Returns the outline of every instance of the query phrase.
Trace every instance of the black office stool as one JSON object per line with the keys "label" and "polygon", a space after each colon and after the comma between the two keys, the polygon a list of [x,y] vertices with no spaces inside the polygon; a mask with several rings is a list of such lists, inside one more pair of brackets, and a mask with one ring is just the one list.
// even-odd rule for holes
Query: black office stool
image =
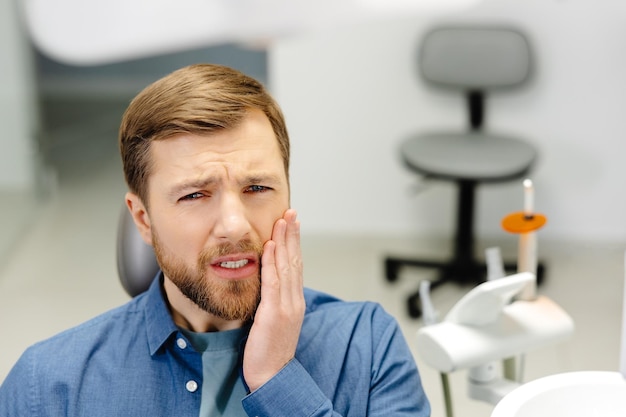
{"label": "black office stool", "polygon": [[[476,260],[474,252],[474,213],[476,189],[479,184],[506,182],[522,178],[528,174],[537,158],[537,152],[534,146],[518,137],[490,132],[484,128],[485,101],[488,92],[496,90],[504,91],[520,86],[528,81],[532,69],[530,45],[521,31],[500,26],[459,26],[440,26],[428,32],[422,42],[418,61],[422,78],[431,85],[457,91],[466,97],[470,125],[466,131],[447,131],[416,135],[406,139],[400,146],[402,161],[407,168],[426,178],[454,182],[458,188],[456,228],[453,255],[449,260],[413,259],[389,257],[385,261],[385,274],[388,281],[395,282],[402,267],[407,266],[439,269],[439,278],[431,283],[431,289],[450,281],[466,284],[483,282],[487,276],[484,262]],[[420,317],[419,291],[408,297],[407,304],[410,317]],[[538,278],[544,274],[544,265],[538,264]],[[517,267],[510,263],[505,265],[506,270],[514,271]]]}

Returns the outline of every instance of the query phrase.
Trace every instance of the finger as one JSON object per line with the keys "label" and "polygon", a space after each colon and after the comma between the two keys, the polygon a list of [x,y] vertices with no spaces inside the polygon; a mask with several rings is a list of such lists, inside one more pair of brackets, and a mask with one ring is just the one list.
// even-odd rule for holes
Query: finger
{"label": "finger", "polygon": [[261,296],[262,300],[278,294],[279,282],[275,256],[276,248],[276,244],[273,240],[269,240],[264,244],[263,253],[261,259]]}
{"label": "finger", "polygon": [[282,269],[284,269],[287,258],[288,260],[288,255],[286,245],[286,233],[288,226],[287,222],[283,217],[275,222],[272,234],[272,241],[274,241],[276,246],[275,249],[275,258],[276,268],[279,278],[282,273]]}
{"label": "finger", "polygon": [[286,293],[288,290],[291,278],[290,259],[289,249],[287,245],[287,232],[290,226],[285,218],[281,218],[276,222],[272,239],[276,243],[275,252],[275,259],[277,278],[279,282],[281,294]]}
{"label": "finger", "polygon": [[286,223],[285,238],[285,257],[280,256],[281,261],[287,264],[279,266],[279,271],[286,271],[285,275],[281,277],[281,300],[292,308],[299,305],[303,296],[302,261],[300,242],[300,224],[297,218],[297,214],[294,209],[290,209],[285,212],[284,217]]}
{"label": "finger", "polygon": [[301,301],[303,289],[302,276],[302,267],[300,241],[300,225],[297,219],[297,214],[294,209],[289,209],[284,213],[282,218],[277,220],[274,226],[272,233],[273,248],[274,252],[272,268],[274,272],[272,276],[275,281],[271,284],[269,274],[264,283],[268,285],[278,285],[277,291],[274,295],[279,297],[282,303],[286,303],[285,306],[293,306]]}
{"label": "finger", "polygon": [[[284,269],[285,261],[287,258],[287,251],[285,248],[285,235],[287,228],[287,222],[283,219],[279,219],[274,223],[274,227],[272,230],[272,239],[265,243],[270,243],[270,245],[264,249],[263,253],[270,252],[271,257],[266,258],[271,262],[271,274],[268,274],[267,279],[267,284],[280,288],[282,278],[285,273]],[[265,266],[265,262],[263,262],[263,266]]]}
{"label": "finger", "polygon": [[289,223],[295,222],[297,217],[297,213],[293,208],[292,210],[291,208],[286,210],[283,216],[284,219]]}
{"label": "finger", "polygon": [[300,239],[300,223],[297,219],[296,213],[294,210],[290,210],[286,215],[287,227],[285,239],[286,239],[286,246],[288,257],[290,272],[292,275],[291,283],[295,285],[295,289],[298,290],[302,285],[302,259]]}
{"label": "finger", "polygon": [[[286,234],[285,239],[288,253],[291,260],[300,260],[301,256],[300,239],[300,223],[297,218],[297,214],[294,209],[289,209],[285,214],[285,218],[287,225]],[[301,266],[296,263],[296,265],[291,266]]]}

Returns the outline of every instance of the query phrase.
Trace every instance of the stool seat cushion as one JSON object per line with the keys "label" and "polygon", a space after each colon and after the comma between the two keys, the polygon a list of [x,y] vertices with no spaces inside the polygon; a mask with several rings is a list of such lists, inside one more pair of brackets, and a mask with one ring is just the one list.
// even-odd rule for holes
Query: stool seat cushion
{"label": "stool seat cushion", "polygon": [[401,144],[400,150],[404,163],[411,169],[425,176],[453,180],[463,180],[481,182],[496,182],[510,180],[524,175],[531,167],[537,156],[537,152],[533,146],[518,138],[481,132],[457,133],[445,133],[422,134],[410,137]]}

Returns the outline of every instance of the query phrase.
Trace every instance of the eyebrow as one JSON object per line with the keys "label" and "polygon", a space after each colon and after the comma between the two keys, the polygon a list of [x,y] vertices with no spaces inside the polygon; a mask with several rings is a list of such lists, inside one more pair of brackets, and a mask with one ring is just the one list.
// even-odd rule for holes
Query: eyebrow
{"label": "eyebrow", "polygon": [[168,193],[168,194],[176,198],[188,190],[195,189],[204,189],[218,182],[217,178],[213,177],[206,178],[193,180],[173,185]]}
{"label": "eyebrow", "polygon": [[275,184],[280,183],[281,179],[279,175],[277,175],[270,173],[259,174],[252,175],[245,177],[241,182],[240,180],[240,185],[257,184]]}
{"label": "eyebrow", "polygon": [[[173,197],[177,197],[189,190],[206,189],[221,181],[216,177],[205,177],[207,178],[198,179],[180,183],[181,184],[176,184],[170,189],[169,194]],[[279,184],[281,180],[280,176],[272,173],[257,173],[247,176],[238,181],[239,186],[254,184],[267,184],[272,185]]]}

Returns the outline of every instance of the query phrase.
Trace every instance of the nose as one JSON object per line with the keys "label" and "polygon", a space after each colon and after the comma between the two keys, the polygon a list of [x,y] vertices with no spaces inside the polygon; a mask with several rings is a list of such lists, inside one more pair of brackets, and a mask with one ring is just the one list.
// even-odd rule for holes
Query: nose
{"label": "nose", "polygon": [[251,228],[248,218],[248,214],[244,203],[241,197],[235,193],[223,193],[220,198],[220,202],[218,206],[218,211],[214,229],[214,236],[221,241],[225,242],[237,243],[249,235]]}

